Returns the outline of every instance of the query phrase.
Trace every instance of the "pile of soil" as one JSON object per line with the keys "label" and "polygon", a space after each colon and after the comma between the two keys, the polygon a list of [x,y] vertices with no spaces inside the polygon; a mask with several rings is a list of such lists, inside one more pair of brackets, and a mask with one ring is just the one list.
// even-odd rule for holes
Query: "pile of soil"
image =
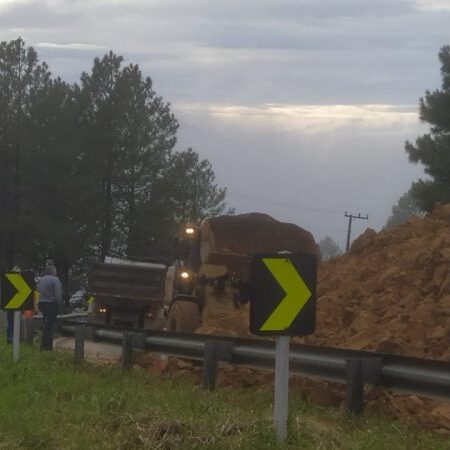
{"label": "pile of soil", "polygon": [[[317,324],[315,334],[297,340],[308,344],[392,353],[401,355],[450,361],[450,204],[438,206],[429,216],[422,219],[414,216],[406,223],[395,228],[377,233],[370,228],[354,241],[349,253],[320,264],[318,274]],[[204,321],[198,333],[231,336],[251,336],[248,327],[248,307],[243,307],[225,316]]]}
{"label": "pile of soil", "polygon": [[369,229],[353,242],[349,254],[328,261],[320,266],[319,275],[316,334],[304,339],[307,343],[356,349],[371,350],[402,355],[450,361],[450,203],[436,208],[432,214],[423,219],[413,216],[406,224],[378,233]]}

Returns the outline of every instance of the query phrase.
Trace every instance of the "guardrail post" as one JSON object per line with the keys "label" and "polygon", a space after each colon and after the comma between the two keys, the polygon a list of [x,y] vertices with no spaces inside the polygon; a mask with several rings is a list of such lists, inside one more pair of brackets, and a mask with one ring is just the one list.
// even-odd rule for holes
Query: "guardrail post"
{"label": "guardrail post", "polygon": [[133,336],[133,347],[136,349],[141,350],[145,350],[146,343],[145,340],[146,336],[145,333],[139,332],[141,333],[134,333]]}
{"label": "guardrail post", "polygon": [[123,334],[122,349],[122,355],[121,359],[122,367],[123,370],[130,370],[132,367],[133,345],[133,336],[132,334],[128,332],[124,332]]}
{"label": "guardrail post", "polygon": [[363,371],[364,381],[371,384],[376,385],[380,384],[382,366],[383,362],[382,358],[378,357],[372,357],[368,358],[364,358],[363,363]]}
{"label": "guardrail post", "polygon": [[232,341],[224,340],[222,341],[218,341],[217,346],[218,344],[218,350],[217,348],[218,355],[218,359],[225,362],[232,363],[233,359],[233,352],[234,344]]}
{"label": "guardrail post", "polygon": [[346,362],[346,408],[351,414],[358,415],[363,411],[364,405],[364,382],[363,361],[359,358],[348,358]]}
{"label": "guardrail post", "polygon": [[75,337],[74,356],[74,360],[76,364],[80,364],[83,363],[84,359],[84,352],[85,332],[85,328],[82,324],[81,326],[76,326],[75,329]]}
{"label": "guardrail post", "polygon": [[90,325],[84,325],[85,329],[85,339],[91,340],[95,340],[95,327]]}
{"label": "guardrail post", "polygon": [[202,375],[202,388],[209,390],[214,390],[216,383],[217,368],[218,356],[218,344],[216,340],[208,339],[205,341],[204,354],[203,366]]}

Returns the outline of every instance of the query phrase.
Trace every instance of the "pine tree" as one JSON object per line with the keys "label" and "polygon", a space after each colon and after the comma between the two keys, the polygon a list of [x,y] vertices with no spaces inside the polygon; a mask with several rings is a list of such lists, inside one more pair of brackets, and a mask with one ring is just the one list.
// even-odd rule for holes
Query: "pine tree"
{"label": "pine tree", "polygon": [[141,212],[150,201],[154,190],[154,184],[164,176],[171,150],[175,144],[178,123],[170,110],[170,105],[166,103],[153,91],[151,78],[144,78],[138,66],[132,64],[123,68],[122,64],[123,58],[111,52],[101,59],[97,58],[90,74],[84,73],[81,80],[82,117],[86,132],[86,170],[90,170],[99,180],[96,198],[93,202],[97,215],[98,228],[99,254],[102,259],[110,252],[134,256],[141,247],[140,240]]}
{"label": "pine tree", "polygon": [[[226,188],[220,188],[216,182],[214,171],[210,162],[206,159],[200,159],[199,155],[191,147],[186,150],[175,154],[172,159],[171,164],[171,169],[167,177],[171,180],[172,201],[175,221],[183,223],[198,223],[208,217],[216,216],[224,213],[227,207],[225,200],[226,196]],[[226,212],[233,213],[233,209]]]}
{"label": "pine tree", "polygon": [[143,205],[148,204],[154,195],[155,186],[161,178],[165,176],[171,151],[176,142],[176,132],[179,124],[170,110],[170,105],[157,95],[152,87],[152,80],[148,77],[144,79],[138,65],[129,65],[123,69],[117,87],[120,100],[122,116],[119,138],[118,166],[124,168],[118,178],[119,218],[118,225],[125,231],[126,241],[126,255],[135,256],[140,252],[141,246],[140,237],[141,233],[140,229],[151,226],[148,222],[141,227]]}
{"label": "pine tree", "polygon": [[420,99],[420,118],[431,125],[430,133],[424,135],[417,138],[415,145],[407,141],[405,147],[410,161],[415,163],[419,162],[423,164],[425,172],[431,178],[413,183],[411,193],[419,208],[428,212],[432,210],[435,204],[439,202],[444,203],[450,202],[450,46],[446,45],[440,50],[439,57],[441,64],[442,88],[431,92],[426,90],[425,97]]}
{"label": "pine tree", "polygon": [[30,110],[33,100],[40,96],[42,91],[50,82],[50,73],[45,63],[39,64],[36,52],[30,47],[25,49],[25,42],[19,38],[13,41],[0,43],[0,245],[0,267],[10,267],[19,263],[18,254],[20,249],[26,247],[30,223],[27,219],[28,213],[26,206],[27,202],[25,193],[27,181],[26,173],[29,166],[31,148],[34,137],[31,133],[30,126]]}
{"label": "pine tree", "polygon": [[44,261],[48,258],[54,261],[67,293],[70,268],[81,260],[89,251],[91,245],[94,226],[90,198],[93,180],[80,164],[80,155],[82,151],[81,132],[78,119],[80,111],[78,89],[57,79],[51,82],[32,103],[30,110],[30,122],[33,138],[31,143],[30,170],[27,179],[27,196],[33,224],[32,240],[28,245],[26,251],[36,261]]}
{"label": "pine tree", "polygon": [[117,179],[120,169],[117,164],[119,148],[118,141],[121,118],[121,110],[117,94],[117,84],[121,74],[122,57],[110,52],[101,58],[96,58],[90,73],[84,72],[81,77],[80,103],[82,108],[81,119],[83,129],[85,152],[83,156],[85,170],[98,180],[92,195],[91,201],[92,213],[97,223],[97,233],[98,251],[102,260],[111,251],[114,234],[114,220],[117,208],[116,199],[114,193],[117,186]]}

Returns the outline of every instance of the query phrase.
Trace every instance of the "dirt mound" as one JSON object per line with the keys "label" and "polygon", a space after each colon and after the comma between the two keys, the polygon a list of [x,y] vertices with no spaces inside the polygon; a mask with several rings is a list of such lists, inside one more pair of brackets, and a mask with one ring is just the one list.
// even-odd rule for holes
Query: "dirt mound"
{"label": "dirt mound", "polygon": [[[317,326],[315,334],[299,340],[309,344],[367,350],[450,361],[449,341],[450,337],[450,204],[437,207],[432,214],[423,219],[412,216],[407,223],[392,229],[379,232],[369,229],[354,241],[349,253],[320,264],[318,276]],[[235,313],[203,322],[198,333],[234,336],[248,336],[248,307],[243,307]]]}
{"label": "dirt mound", "polygon": [[239,309],[224,311],[222,316],[215,315],[217,316],[208,315],[208,319],[203,321],[202,325],[196,330],[196,333],[201,334],[215,335],[237,337],[256,337],[249,332],[249,309],[247,304]]}
{"label": "dirt mound", "polygon": [[350,253],[322,264],[319,269],[317,328],[315,335],[304,339],[307,343],[375,351],[450,361],[449,339],[450,335],[450,204],[438,207],[430,216],[423,219],[412,217],[408,222],[393,229],[377,233],[369,229],[353,242]]}

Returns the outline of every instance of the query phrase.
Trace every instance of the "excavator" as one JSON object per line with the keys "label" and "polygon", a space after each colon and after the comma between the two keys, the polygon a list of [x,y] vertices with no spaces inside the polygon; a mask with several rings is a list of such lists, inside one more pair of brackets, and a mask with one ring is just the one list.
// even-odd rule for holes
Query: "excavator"
{"label": "excavator", "polygon": [[94,324],[117,325],[145,329],[165,329],[178,332],[192,333],[204,322],[232,314],[250,299],[250,269],[252,256],[259,253],[300,252],[320,255],[312,234],[296,225],[278,221],[266,214],[256,213],[229,216],[225,215],[207,219],[199,225],[187,225],[181,234],[180,247],[175,263],[170,265],[149,261],[131,261],[112,258],[102,263],[95,263],[91,268],[88,287],[88,297],[94,299],[87,321]]}
{"label": "excavator", "polygon": [[250,271],[252,255],[262,253],[297,252],[310,253],[319,257],[319,250],[311,233],[293,224],[280,222],[265,214],[255,213],[230,216],[221,216],[207,219],[199,226],[187,226],[183,236],[187,249],[186,263],[181,273],[185,280],[182,294],[178,288],[175,296],[169,297],[166,328],[171,331],[194,332],[203,322],[228,315],[250,300]]}

